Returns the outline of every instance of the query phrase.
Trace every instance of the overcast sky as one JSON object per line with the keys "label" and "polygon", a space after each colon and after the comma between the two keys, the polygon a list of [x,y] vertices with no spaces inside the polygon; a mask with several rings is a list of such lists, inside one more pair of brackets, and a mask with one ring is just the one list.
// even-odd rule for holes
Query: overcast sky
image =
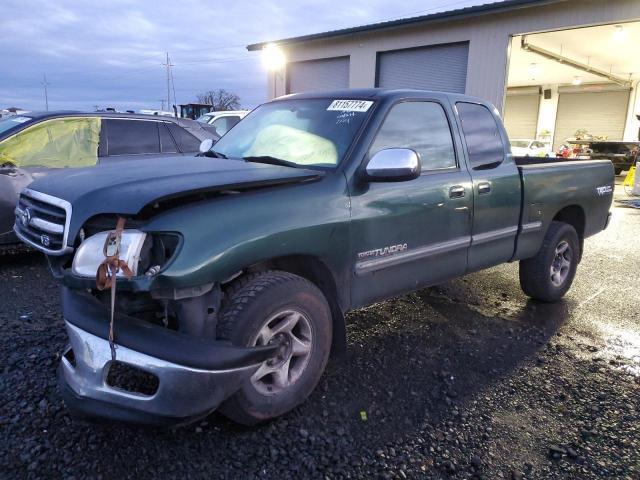
{"label": "overcast sky", "polygon": [[75,0],[2,0],[0,10],[0,108],[15,106],[31,110],[44,110],[43,77],[45,73],[49,84],[49,109],[70,109],[93,110],[94,106],[124,109],[160,108],[160,99],[167,98],[164,53],[169,52],[172,61],[177,103],[196,101],[196,94],[205,90],[223,88],[239,94],[244,106],[253,107],[266,100],[266,77],[258,53],[245,50],[248,44],[452,9],[488,2],[476,0],[409,0],[393,3],[386,0],[313,1],[303,0],[230,0],[226,2],[207,0],[114,0],[102,2]]}

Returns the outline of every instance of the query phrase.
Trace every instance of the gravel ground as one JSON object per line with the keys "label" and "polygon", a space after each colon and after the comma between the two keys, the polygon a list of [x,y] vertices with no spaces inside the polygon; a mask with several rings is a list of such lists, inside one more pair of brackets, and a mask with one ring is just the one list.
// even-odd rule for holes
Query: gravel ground
{"label": "gravel ground", "polygon": [[538,479],[543,478],[640,478],[640,310],[637,293],[640,283],[639,210],[617,208],[609,230],[587,241],[575,284],[564,301],[552,305],[529,302],[519,289],[516,265],[505,265],[354,312],[349,317],[347,358],[332,361],[317,390],[304,405],[282,419],[253,429],[242,428],[215,414],[198,424],[174,430],[155,430],[116,425],[85,425],[69,417],[57,392],[55,371],[65,339],[56,288],[39,253],[20,253],[0,257],[0,285],[4,293],[0,310],[0,477],[7,478],[426,478]]}

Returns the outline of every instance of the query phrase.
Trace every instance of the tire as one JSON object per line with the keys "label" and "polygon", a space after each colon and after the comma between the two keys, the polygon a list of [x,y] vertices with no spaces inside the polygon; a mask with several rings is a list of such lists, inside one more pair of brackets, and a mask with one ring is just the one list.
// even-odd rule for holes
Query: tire
{"label": "tire", "polygon": [[263,363],[249,380],[234,394],[221,405],[219,411],[235,422],[246,425],[254,425],[285,414],[304,402],[314,389],[320,379],[329,358],[332,340],[332,320],[330,308],[323,294],[314,284],[296,275],[280,271],[268,271],[252,275],[249,279],[240,279],[241,287],[229,289],[230,297],[223,310],[218,325],[218,338],[231,341],[234,345],[247,346],[280,343],[281,347],[276,357]]}
{"label": "tire", "polygon": [[544,302],[555,302],[562,298],[570,288],[574,278],[580,256],[580,243],[578,235],[574,227],[566,223],[553,221],[550,226],[544,238],[542,246],[535,256],[519,262],[519,276],[521,288],[526,295],[536,300]]}
{"label": "tire", "polygon": [[614,172],[616,176],[621,174],[623,170],[623,169],[618,167],[614,167]]}

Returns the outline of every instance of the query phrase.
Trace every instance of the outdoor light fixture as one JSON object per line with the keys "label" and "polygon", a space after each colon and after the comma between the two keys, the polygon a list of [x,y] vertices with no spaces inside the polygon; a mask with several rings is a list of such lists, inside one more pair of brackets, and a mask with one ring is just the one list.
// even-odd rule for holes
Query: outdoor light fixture
{"label": "outdoor light fixture", "polygon": [[531,63],[529,66],[528,72],[531,78],[531,79],[535,79],[537,76],[539,72],[539,68],[538,64],[534,63]]}
{"label": "outdoor light fixture", "polygon": [[577,86],[582,84],[582,77],[578,76],[574,76],[573,81],[572,79],[572,84]]}
{"label": "outdoor light fixture", "polygon": [[266,69],[270,71],[279,71],[285,66],[286,60],[284,53],[278,45],[270,43],[265,46],[262,51],[263,55],[263,63]]}
{"label": "outdoor light fixture", "polygon": [[623,25],[615,25],[614,30],[614,38],[619,41],[623,39],[626,35]]}

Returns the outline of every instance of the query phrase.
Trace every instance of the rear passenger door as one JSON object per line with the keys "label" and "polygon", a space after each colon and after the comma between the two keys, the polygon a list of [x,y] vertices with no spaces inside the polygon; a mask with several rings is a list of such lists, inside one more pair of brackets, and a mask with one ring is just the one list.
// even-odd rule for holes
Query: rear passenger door
{"label": "rear passenger door", "polygon": [[456,108],[462,129],[473,186],[473,217],[471,245],[468,260],[468,270],[472,271],[508,261],[513,255],[519,222],[521,198],[521,185],[519,173],[511,156],[506,155],[506,136],[500,128],[496,116],[485,105],[458,101]]}
{"label": "rear passenger door", "polygon": [[409,148],[419,154],[422,172],[419,178],[404,182],[370,182],[351,192],[352,213],[351,232],[352,244],[355,250],[355,277],[352,283],[352,302],[354,306],[364,305],[392,295],[403,293],[465,273],[470,239],[472,197],[470,177],[466,168],[461,165],[457,146],[460,138],[452,133],[451,111],[436,101],[411,100],[397,103],[390,109],[369,149],[365,162],[380,150],[392,148]]}

